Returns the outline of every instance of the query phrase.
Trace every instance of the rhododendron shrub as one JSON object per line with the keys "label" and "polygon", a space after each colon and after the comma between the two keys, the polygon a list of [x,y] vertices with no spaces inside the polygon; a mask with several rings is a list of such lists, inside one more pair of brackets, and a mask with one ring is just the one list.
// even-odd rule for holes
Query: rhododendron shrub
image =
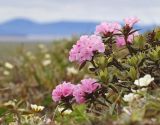
{"label": "rhododendron shrub", "polygon": [[74,44],[69,53],[69,61],[78,63],[80,70],[88,66],[89,71],[93,74],[94,74],[94,78],[86,78],[82,80],[78,83],[73,85],[74,84],[64,82],[64,83],[59,85],[53,90],[52,95],[53,100],[59,104],[63,103],[67,103],[66,108],[71,108],[72,110],[73,103],[78,104],[86,104],[89,109],[98,110],[100,105],[102,110],[106,107],[111,113],[120,112],[119,110],[122,110],[122,105],[144,97],[146,92],[155,89],[159,87],[160,79],[160,30],[155,30],[147,34],[143,35],[139,33],[139,29],[135,29],[134,27],[139,21],[137,17],[124,18],[124,25],[120,25],[119,23],[115,22],[104,22],[98,25],[95,29],[94,35],[87,35],[81,36],[79,40]]}

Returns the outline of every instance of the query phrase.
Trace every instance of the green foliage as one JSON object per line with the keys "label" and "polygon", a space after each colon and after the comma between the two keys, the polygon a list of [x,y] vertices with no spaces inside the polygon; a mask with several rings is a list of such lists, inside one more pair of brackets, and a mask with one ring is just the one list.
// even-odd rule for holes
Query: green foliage
{"label": "green foliage", "polygon": [[5,107],[0,107],[0,117],[4,115],[7,110]]}
{"label": "green foliage", "polygon": [[59,112],[60,113],[56,113],[57,116],[55,118],[56,122],[61,124],[62,125],[68,125],[83,124],[83,123],[88,124],[86,123],[90,124],[90,122],[88,114],[86,112],[86,106],[84,105],[79,105],[77,106],[78,105],[74,106],[74,111],[72,113],[64,115]]}

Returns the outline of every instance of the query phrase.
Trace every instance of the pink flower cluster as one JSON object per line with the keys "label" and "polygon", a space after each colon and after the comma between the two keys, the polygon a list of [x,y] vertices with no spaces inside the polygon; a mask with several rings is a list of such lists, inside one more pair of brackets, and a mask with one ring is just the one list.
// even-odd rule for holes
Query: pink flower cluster
{"label": "pink flower cluster", "polygon": [[90,78],[88,79],[81,80],[81,84],[78,84],[75,88],[74,93],[73,91],[73,95],[75,98],[77,103],[84,103],[86,100],[86,98],[85,98],[87,94],[90,94],[94,92],[99,88],[102,86],[98,83],[97,83],[95,79],[92,79]]}
{"label": "pink flower cluster", "polygon": [[102,86],[98,83],[97,83],[95,79],[87,78],[89,79],[85,79],[81,80],[81,84],[75,85],[74,85],[70,83],[64,82],[56,87],[53,91],[52,94],[52,99],[56,102],[63,100],[65,98],[70,97],[74,97],[77,103],[82,103],[86,101],[86,98],[85,98],[87,94],[91,94],[97,90],[97,89],[101,87]]}
{"label": "pink flower cluster", "polygon": [[[124,19],[125,25],[125,26],[130,27],[130,28],[134,26],[133,25],[139,21],[140,20],[136,17],[128,17],[130,18],[126,18]],[[116,45],[119,47],[126,45],[126,42],[124,37],[122,36],[117,36],[116,39]],[[139,35],[138,32],[136,32],[128,36],[127,41],[128,43],[132,43],[134,38],[134,37]]]}
{"label": "pink flower cluster", "polygon": [[133,27],[133,25],[139,21],[140,20],[136,17],[127,17],[129,18],[125,18],[124,21],[126,26]]}
{"label": "pink flower cluster", "polygon": [[[105,36],[106,36],[111,33],[115,34],[116,33],[120,33],[121,27],[121,25],[115,22],[115,23],[102,22],[100,25],[96,26],[96,29],[95,34],[99,34]],[[130,18],[126,18],[124,19],[125,25],[125,26],[132,27],[133,27],[133,25],[139,21],[139,19],[135,17],[128,17]],[[116,45],[119,47],[126,45],[126,44],[125,40],[123,36],[116,36]],[[128,36],[127,42],[130,43],[134,42],[133,41],[134,36],[137,36],[138,34],[138,32],[134,32],[136,33],[129,35],[131,36]]]}
{"label": "pink flower cluster", "polygon": [[[116,39],[116,45],[119,47],[126,45],[126,44],[125,40],[123,36],[117,36]],[[128,36],[127,41],[128,43],[132,43],[134,39],[134,37],[139,35],[138,32],[136,32]]]}
{"label": "pink flower cluster", "polygon": [[83,64],[83,62],[88,60],[89,62],[92,58],[92,55],[93,57],[95,51],[101,52],[101,53],[105,51],[105,46],[100,36],[93,35],[89,36],[85,35],[83,37],[82,35],[78,41],[77,41],[76,45],[73,45],[73,47],[70,52],[69,55],[69,59],[71,62],[76,61],[81,64],[82,62]]}
{"label": "pink flower cluster", "polygon": [[68,83],[66,82],[62,82],[64,83],[60,84],[57,86],[56,87],[52,92],[52,99],[56,102],[60,101],[61,99],[62,101],[62,98],[68,97],[73,95],[73,93],[75,85],[74,85],[69,82]]}
{"label": "pink flower cluster", "polygon": [[121,25],[116,22],[112,23],[104,22],[103,21],[100,25],[96,26],[96,29],[95,34],[100,34],[105,36],[111,33],[118,33],[121,28]]}

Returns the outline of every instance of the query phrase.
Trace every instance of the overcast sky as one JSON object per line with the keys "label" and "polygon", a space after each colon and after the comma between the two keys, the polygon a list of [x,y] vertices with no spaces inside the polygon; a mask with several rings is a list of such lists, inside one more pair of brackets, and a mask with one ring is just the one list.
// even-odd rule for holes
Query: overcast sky
{"label": "overcast sky", "polygon": [[160,0],[0,0],[0,22],[2,22],[15,18],[25,18],[36,21],[41,22],[45,22],[58,21],[67,20],[72,21],[70,20],[77,21],[109,21],[118,20],[118,21],[122,20],[122,18],[130,16],[136,16],[141,19],[141,23],[145,23],[146,24],[151,23],[160,24]]}

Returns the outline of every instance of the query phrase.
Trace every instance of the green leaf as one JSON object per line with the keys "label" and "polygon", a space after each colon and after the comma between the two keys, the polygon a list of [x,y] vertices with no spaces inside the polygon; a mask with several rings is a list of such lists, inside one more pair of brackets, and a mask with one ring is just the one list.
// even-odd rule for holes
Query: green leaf
{"label": "green leaf", "polygon": [[109,75],[107,69],[105,67],[104,72],[102,69],[99,73],[99,76],[102,81],[105,82],[109,80]]}
{"label": "green leaf", "polygon": [[9,124],[9,123],[14,121],[13,114],[9,113],[11,114],[8,114],[5,118],[5,122]]}
{"label": "green leaf", "polygon": [[49,95],[47,95],[44,99],[42,103],[43,103],[44,106],[47,106],[53,102],[51,96]]}
{"label": "green leaf", "polygon": [[130,67],[130,69],[128,73],[129,77],[134,81],[137,77],[137,72],[135,68],[136,67]]}
{"label": "green leaf", "polygon": [[141,107],[137,108],[134,108],[133,112],[132,110],[131,120],[135,122],[136,121],[142,121],[145,114],[145,108],[143,107],[139,108]]}
{"label": "green leaf", "polygon": [[110,106],[109,111],[110,115],[113,115],[116,104],[117,103],[114,103]]}
{"label": "green leaf", "polygon": [[6,111],[7,113],[7,109],[3,107],[0,107],[0,117],[4,115],[5,113]]}
{"label": "green leaf", "polygon": [[160,31],[157,31],[155,37],[155,39],[159,40],[160,38]]}
{"label": "green leaf", "polygon": [[146,42],[144,37],[141,35],[140,36],[136,36],[134,39],[134,43],[137,47],[141,49],[144,48]]}

